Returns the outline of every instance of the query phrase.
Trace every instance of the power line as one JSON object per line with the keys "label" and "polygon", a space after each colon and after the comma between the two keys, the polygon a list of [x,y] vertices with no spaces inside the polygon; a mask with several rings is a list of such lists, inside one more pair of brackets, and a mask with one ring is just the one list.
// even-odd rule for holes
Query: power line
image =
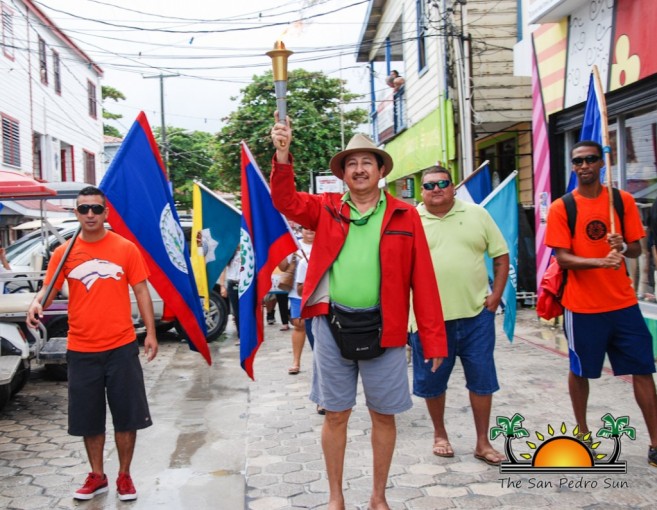
{"label": "power line", "polygon": [[[236,32],[248,30],[256,30],[286,25],[297,22],[304,22],[339,12],[364,3],[369,2],[369,0],[361,0],[346,6],[337,8],[333,10],[302,17],[291,21],[288,20],[261,25],[251,25],[244,27],[238,27],[219,29],[191,30],[179,30],[163,28],[145,28],[137,26],[120,24],[102,20],[85,17],[74,13],[65,11],[37,2],[41,5],[55,12],[68,15],[74,18],[117,28],[142,32],[153,32],[177,34],[212,34]],[[221,23],[227,23],[224,19]]]}

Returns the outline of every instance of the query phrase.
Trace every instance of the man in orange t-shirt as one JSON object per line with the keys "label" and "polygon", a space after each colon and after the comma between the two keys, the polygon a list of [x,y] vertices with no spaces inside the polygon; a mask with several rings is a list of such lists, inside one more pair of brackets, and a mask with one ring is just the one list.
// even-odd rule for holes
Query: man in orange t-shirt
{"label": "man in orange t-shirt", "polygon": [[[106,229],[104,223],[108,215],[105,196],[100,189],[90,186],[81,190],[77,198],[76,214],[81,230],[54,284],[54,289],[60,290],[65,279],[69,286],[69,330],[67,340],[68,386],[69,394],[69,434],[83,437],[91,468],[83,487],[73,493],[75,499],[88,500],[109,489],[103,465],[103,453],[105,440],[106,398],[112,415],[119,461],[119,475],[117,479],[117,493],[120,501],[133,500],[138,497],[129,472],[136,440],[136,431],[152,425],[146,396],[137,340],[132,320],[129,286],[133,289],[146,330],[144,349],[149,362],[156,356],[158,347],[155,331],[153,306],[147,286],[148,270],[140,253],[133,243]],[[43,312],[52,302],[56,292],[51,292],[43,308],[40,303],[68,244],[66,243],[55,251],[49,264],[43,288],[38,294],[28,310],[27,322],[30,327],[37,327]]]}
{"label": "man in orange t-shirt", "polygon": [[590,437],[587,421],[587,405],[589,393],[589,379],[600,377],[605,355],[607,353],[615,375],[632,375],[635,397],[645,419],[650,438],[648,462],[657,467],[657,396],[652,375],[655,371],[652,338],[640,311],[635,290],[627,273],[624,257],[637,258],[641,253],[640,240],[645,234],[634,199],[628,192],[620,191],[623,204],[624,218],[622,226],[617,211],[613,211],[617,233],[611,233],[608,190],[600,184],[600,170],[604,164],[602,147],[594,141],[582,141],[574,145],[571,154],[573,169],[579,182],[573,193],[577,211],[574,235],[570,233],[565,205],[562,199],[556,200],[549,210],[545,243],[554,249],[557,261],[562,269],[568,270],[562,303],[564,307],[564,330],[568,340],[570,364],[569,391],[581,438],[588,442]]}

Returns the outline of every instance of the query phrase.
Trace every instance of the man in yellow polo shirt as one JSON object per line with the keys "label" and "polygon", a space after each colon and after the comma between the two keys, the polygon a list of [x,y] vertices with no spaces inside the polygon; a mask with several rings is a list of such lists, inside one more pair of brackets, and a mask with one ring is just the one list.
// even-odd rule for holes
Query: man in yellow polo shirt
{"label": "man in yellow polo shirt", "polygon": [[[302,318],[312,318],[312,329],[315,340],[313,355],[313,377],[310,399],[327,411],[321,435],[329,486],[329,510],[345,509],[342,485],[348,421],[356,400],[358,377],[362,382],[366,402],[372,422],[372,490],[368,506],[373,510],[389,509],[385,492],[396,441],[395,415],[412,407],[405,350],[411,288],[428,371],[436,370],[447,353],[445,332],[436,280],[425,276],[432,263],[422,224],[415,208],[379,189],[379,181],[392,170],[393,162],[389,154],[378,148],[366,135],[356,134],[344,149],[330,160],[330,170],[346,184],[349,192],[314,195],[297,191],[294,184],[293,158],[289,151],[293,133],[288,124],[277,122],[272,129],[272,138],[276,149],[270,181],[273,202],[276,208],[288,218],[316,232],[303,290],[301,309]],[[344,321],[345,315],[367,318],[368,334],[343,334],[349,323]],[[377,355],[366,359],[360,357],[361,346]],[[360,342],[364,337],[370,343],[366,347]],[[341,331],[336,333],[336,319]]]}
{"label": "man in yellow polo shirt", "polygon": [[[440,293],[448,340],[448,356],[435,373],[426,368],[422,356],[421,332],[412,332],[410,336],[413,353],[414,376],[413,387],[414,394],[425,399],[434,427],[433,454],[442,457],[453,457],[454,453],[445,427],[444,418],[447,384],[457,356],[461,359],[474,417],[477,440],[474,452],[475,458],[497,466],[505,457],[495,450],[488,439],[489,422],[492,402],[492,393],[499,390],[493,356],[495,340],[494,318],[506,284],[509,267],[508,249],[502,234],[492,218],[483,207],[456,199],[454,187],[449,172],[444,168],[436,166],[424,171],[422,179],[422,203],[417,207],[428,241]],[[494,280],[490,292],[484,256],[486,252],[493,260]]]}

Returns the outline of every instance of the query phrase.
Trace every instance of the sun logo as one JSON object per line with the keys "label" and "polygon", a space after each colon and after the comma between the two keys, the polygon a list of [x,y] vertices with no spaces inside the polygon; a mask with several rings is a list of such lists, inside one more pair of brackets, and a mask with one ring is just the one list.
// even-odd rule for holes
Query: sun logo
{"label": "sun logo", "polygon": [[508,460],[500,463],[500,473],[627,473],[627,462],[619,460],[621,449],[621,436],[626,435],[633,441],[636,437],[636,430],[629,426],[629,417],[625,416],[615,419],[609,412],[601,418],[604,426],[597,431],[596,437],[613,440],[613,449],[610,455],[596,452],[602,441],[593,442],[591,432],[582,433],[577,425],[570,436],[566,435],[568,431],[564,422],[559,429],[560,435],[556,435],[553,427],[548,424],[547,433],[535,432],[537,442],[525,441],[530,452],[515,454],[511,443],[516,439],[530,437],[529,431],[522,426],[525,417],[517,413],[511,418],[501,416],[497,418],[497,426],[490,428],[490,439],[494,440],[502,435],[505,439],[505,453]]}

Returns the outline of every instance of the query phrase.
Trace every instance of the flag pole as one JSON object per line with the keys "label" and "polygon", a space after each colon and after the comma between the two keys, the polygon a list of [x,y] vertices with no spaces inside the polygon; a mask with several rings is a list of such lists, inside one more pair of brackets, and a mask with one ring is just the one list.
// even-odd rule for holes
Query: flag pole
{"label": "flag pole", "polygon": [[193,183],[196,184],[207,193],[213,196],[217,200],[223,204],[236,212],[240,215],[242,214],[242,211],[229,202],[218,195],[213,191],[206,186],[201,182],[197,180],[193,180]]}
{"label": "flag pole", "polygon": [[612,234],[616,234],[616,229],[614,211],[612,186],[611,149],[609,145],[609,134],[606,101],[597,65],[593,65],[592,70],[594,77],[594,82],[596,90],[596,96],[599,104],[601,123],[603,154],[605,162],[606,172],[606,183],[608,194],[610,222],[610,229]]}
{"label": "flag pole", "polygon": [[483,168],[487,165],[488,165],[490,161],[489,160],[485,160],[482,164],[464,179],[457,185],[456,184],[455,189],[457,189],[466,183],[471,179]]}

